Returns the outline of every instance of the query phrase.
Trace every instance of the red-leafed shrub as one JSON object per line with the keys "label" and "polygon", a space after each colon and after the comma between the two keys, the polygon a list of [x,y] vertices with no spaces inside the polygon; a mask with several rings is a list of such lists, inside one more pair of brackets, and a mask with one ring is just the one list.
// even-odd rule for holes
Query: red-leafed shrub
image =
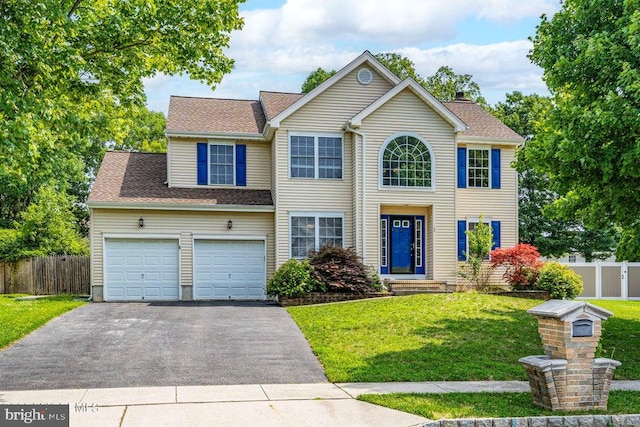
{"label": "red-leafed shrub", "polygon": [[358,256],[353,249],[334,246],[324,246],[319,251],[310,253],[309,262],[312,268],[311,277],[318,284],[320,288],[330,292],[347,292],[362,293],[375,291],[371,276],[368,272]]}
{"label": "red-leafed shrub", "polygon": [[503,277],[510,285],[516,288],[522,288],[535,286],[541,267],[542,269],[543,263],[539,259],[540,255],[536,247],[528,244],[518,244],[511,248],[504,249],[500,248],[496,249],[491,252],[491,265],[494,267],[505,266],[506,270]]}

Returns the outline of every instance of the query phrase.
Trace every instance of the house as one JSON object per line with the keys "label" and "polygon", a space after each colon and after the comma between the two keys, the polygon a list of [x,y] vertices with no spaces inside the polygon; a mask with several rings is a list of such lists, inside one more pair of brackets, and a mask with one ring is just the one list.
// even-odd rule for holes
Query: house
{"label": "house", "polygon": [[166,154],[107,152],[90,195],[92,288],[94,300],[263,299],[266,281],[282,263],[291,258],[304,258],[310,250],[328,244],[353,247],[367,265],[375,266],[383,278],[433,280],[455,287],[457,262],[464,259],[467,243],[465,231],[476,226],[482,213],[493,229],[495,246],[513,247],[518,239],[516,172],[511,167],[516,147],[523,139],[476,104],[462,98],[442,104],[411,79],[401,81],[368,52],[364,53],[308,94],[260,92],[258,101],[171,96],[167,125],[168,149]]}

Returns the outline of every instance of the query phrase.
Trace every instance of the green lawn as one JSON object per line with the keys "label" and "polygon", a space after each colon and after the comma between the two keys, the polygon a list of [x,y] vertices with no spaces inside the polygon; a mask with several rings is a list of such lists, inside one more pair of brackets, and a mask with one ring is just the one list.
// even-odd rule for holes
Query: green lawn
{"label": "green lawn", "polygon": [[84,304],[84,302],[74,300],[76,296],[70,295],[62,295],[27,301],[15,299],[24,295],[0,295],[0,349],[5,347],[28,334],[46,323],[50,320],[72,309]]}
{"label": "green lawn", "polygon": [[534,406],[530,393],[461,393],[439,394],[399,394],[377,395],[361,395],[358,399],[364,401],[388,407],[432,419],[509,417],[552,416],[590,414],[629,414],[640,413],[640,393],[628,391],[611,391],[607,411],[573,412],[554,412],[543,410]]}
{"label": "green lawn", "polygon": [[[521,357],[544,353],[537,330],[537,320],[525,311],[543,301],[530,300],[473,293],[454,293],[411,296],[337,304],[291,307],[288,310],[304,333],[321,362],[329,379],[334,382],[440,381],[445,380],[526,380],[525,371],[518,361]],[[640,379],[640,359],[632,357],[640,350],[636,334],[640,332],[640,301],[597,301],[596,303],[614,312],[615,316],[606,322],[601,355],[619,360],[624,364],[616,371],[616,379]]]}

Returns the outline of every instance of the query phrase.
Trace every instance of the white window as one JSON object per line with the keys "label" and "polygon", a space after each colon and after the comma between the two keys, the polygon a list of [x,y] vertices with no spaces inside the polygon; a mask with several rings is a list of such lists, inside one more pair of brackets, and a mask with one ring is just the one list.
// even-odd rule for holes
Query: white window
{"label": "white window", "polygon": [[343,175],[343,136],[327,135],[328,136],[291,135],[289,147],[290,149],[290,178],[336,179],[341,179]]}
{"label": "white window", "polygon": [[468,149],[468,187],[485,188],[489,188],[490,164],[490,149]]}
{"label": "white window", "polygon": [[214,185],[234,185],[235,181],[234,173],[235,169],[234,158],[235,160],[235,146],[228,144],[209,144],[209,184]]}
{"label": "white window", "polygon": [[409,187],[413,187],[432,188],[433,157],[427,144],[416,136],[407,134],[397,136],[391,137],[386,144],[382,152],[381,167],[381,171],[382,175],[381,180],[382,186]]}
{"label": "white window", "polygon": [[415,236],[414,240],[415,244],[415,267],[422,267],[423,251],[423,241],[422,237],[423,227],[423,223],[422,219],[416,219],[414,225],[415,223]]}
{"label": "white window", "polygon": [[290,218],[291,254],[291,258],[306,258],[310,251],[319,249],[324,246],[343,246],[343,238],[344,234],[343,223],[343,214],[333,213],[326,214],[291,214]]}
{"label": "white window", "polygon": [[381,267],[387,267],[387,257],[388,259],[387,248],[388,222],[387,218],[382,218],[380,222],[380,263]]}

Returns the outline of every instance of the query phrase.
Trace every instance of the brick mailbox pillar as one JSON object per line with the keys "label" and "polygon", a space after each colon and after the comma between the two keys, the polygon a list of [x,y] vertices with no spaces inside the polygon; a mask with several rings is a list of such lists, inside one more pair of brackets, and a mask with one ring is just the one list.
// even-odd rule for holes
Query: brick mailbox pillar
{"label": "brick mailbox pillar", "polygon": [[603,358],[595,358],[595,353],[601,333],[601,322],[614,314],[587,302],[558,300],[550,300],[527,311],[538,318],[538,328],[546,355],[525,357],[519,360],[526,369],[534,401],[537,406],[547,409],[569,411],[576,410],[607,409],[609,390],[614,371],[621,362]]}

